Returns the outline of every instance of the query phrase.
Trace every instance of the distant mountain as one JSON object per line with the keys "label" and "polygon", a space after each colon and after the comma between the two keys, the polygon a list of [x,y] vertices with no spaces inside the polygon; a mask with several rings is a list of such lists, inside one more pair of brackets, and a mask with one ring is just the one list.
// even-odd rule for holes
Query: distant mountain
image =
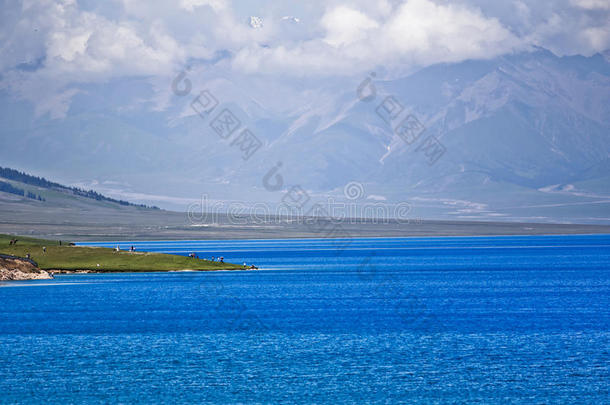
{"label": "distant mountain", "polygon": [[[287,120],[281,133],[274,136],[253,165],[226,173],[223,180],[231,184],[260,184],[260,174],[274,162],[284,161],[283,173],[286,178],[298,179],[299,184],[315,193],[332,193],[333,197],[340,199],[344,185],[351,181],[362,182],[367,196],[395,202],[406,201],[413,203],[420,215],[430,218],[533,220],[610,223],[610,62],[600,54],[589,57],[558,57],[545,50],[486,60],[432,66],[407,77],[386,81],[372,79],[377,94],[373,101],[359,101],[354,88]],[[407,125],[424,129],[401,137],[395,128],[408,117]],[[396,111],[402,109],[395,120],[384,121],[388,105]],[[443,154],[434,156],[435,148]]]}
{"label": "distant mountain", "polygon": [[37,190],[44,189],[81,197],[98,201],[116,204],[123,206],[130,206],[149,209],[160,209],[155,206],[149,206],[142,204],[134,204],[127,201],[110,198],[92,190],[86,190],[76,187],[69,187],[53,182],[41,177],[34,176],[9,168],[0,167],[0,179],[10,180],[13,183],[0,180],[0,192],[3,192],[25,197],[43,202],[46,202],[46,198],[29,190],[27,191],[19,186],[28,185],[35,186]]}
{"label": "distant mountain", "polygon": [[[3,143],[0,158],[16,167],[28,167],[116,198],[181,210],[204,195],[211,200],[234,200],[278,204],[289,186],[300,185],[315,199],[365,204],[372,201],[409,202],[415,216],[427,218],[559,222],[610,223],[610,62],[605,55],[558,57],[544,49],[487,60],[435,65],[406,76],[383,81],[383,69],[370,78],[377,94],[373,101],[360,101],[356,89],[366,79],[325,81],[322,88],[310,89],[311,82],[294,83],[308,101],[296,108],[281,106],[282,88],[268,81],[256,93],[220,77],[210,81],[187,97],[174,97],[160,108],[137,102],[141,94],[152,91],[149,84],[139,79],[111,82],[79,89],[65,118],[37,117],[33,108],[0,92],[0,119]],[[262,147],[247,161],[242,160],[239,148],[217,135],[210,127],[211,119],[225,107],[262,141]],[[190,102],[205,87],[220,101],[216,111],[207,118],[194,114]],[[263,187],[263,177],[280,161],[284,189],[271,192]],[[392,95],[403,110],[396,120],[384,122],[382,100]],[[349,182],[362,183],[362,198],[349,201],[342,191]],[[403,121],[413,131],[421,124],[426,131],[400,135],[394,128]],[[428,154],[439,158],[432,163]]]}

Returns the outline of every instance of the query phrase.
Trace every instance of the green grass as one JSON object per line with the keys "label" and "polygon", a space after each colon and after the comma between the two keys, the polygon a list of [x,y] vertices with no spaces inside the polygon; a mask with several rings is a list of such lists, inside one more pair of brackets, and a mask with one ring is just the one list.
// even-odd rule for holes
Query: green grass
{"label": "green grass", "polygon": [[[192,270],[227,270],[242,269],[242,266],[229,263],[221,263],[175,255],[143,252],[130,252],[126,251],[116,252],[112,249],[95,247],[68,246],[68,242],[62,242],[62,246],[59,246],[59,241],[53,241],[24,237],[0,234],[0,253],[24,257],[29,253],[32,260],[36,261],[41,269],[48,270],[90,270],[104,272],[132,272],[155,271]],[[10,239],[19,239],[16,246],[9,246]],[[46,246],[46,253],[43,252],[42,246]]]}

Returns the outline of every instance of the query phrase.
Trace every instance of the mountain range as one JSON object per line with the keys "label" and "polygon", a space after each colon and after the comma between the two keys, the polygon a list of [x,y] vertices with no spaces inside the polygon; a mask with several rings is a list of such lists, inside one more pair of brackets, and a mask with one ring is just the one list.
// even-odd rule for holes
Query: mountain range
{"label": "mountain range", "polygon": [[[543,49],[496,58],[430,66],[403,77],[391,75],[382,68],[354,80],[327,80],[319,91],[309,88],[310,83],[294,84],[304,94],[316,93],[296,108],[270,105],[275,87],[258,92],[221,78],[211,78],[204,85],[219,103],[209,115],[199,116],[190,105],[203,88],[196,88],[186,97],[173,96],[169,104],[157,109],[145,101],[133,106],[134,95],[155,97],[146,79],[125,79],[115,82],[83,86],[76,94],[65,117],[36,116],[36,108],[5,93],[0,94],[0,115],[3,145],[0,156],[5,165],[52,176],[74,186],[93,189],[116,198],[182,211],[204,196],[211,201],[238,201],[278,205],[289,188],[298,185],[314,200],[334,200],[356,205],[410,203],[413,215],[421,218],[586,223],[610,224],[610,54],[559,57]],[[240,121],[242,127],[226,140],[219,136],[209,124],[226,108]],[[261,147],[246,161],[236,139],[245,127],[261,141]],[[282,188],[270,190],[263,180],[276,165],[283,181]],[[346,195],[346,185],[358,185],[358,195]]]}

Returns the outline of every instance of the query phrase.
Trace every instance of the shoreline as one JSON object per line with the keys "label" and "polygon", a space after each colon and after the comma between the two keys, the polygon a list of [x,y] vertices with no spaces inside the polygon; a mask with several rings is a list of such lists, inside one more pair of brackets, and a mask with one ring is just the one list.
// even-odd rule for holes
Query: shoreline
{"label": "shoreline", "polygon": [[[102,270],[91,270],[87,269],[79,270],[49,269],[40,269],[39,267],[37,272],[24,272],[18,269],[14,269],[0,268],[0,282],[20,281],[43,280],[52,280],[57,275],[70,275],[93,274],[113,274],[136,273],[181,273],[185,272],[189,273],[204,272],[240,271],[249,271],[254,270],[249,268],[243,269],[216,269],[196,270],[192,269],[170,270],[132,270],[122,271],[110,270],[106,271]],[[23,258],[16,258],[19,260]]]}
{"label": "shoreline", "polygon": [[54,278],[50,273],[45,270],[40,269],[37,263],[30,259],[20,257],[12,255],[0,254],[0,281],[15,281],[38,280],[46,280]]}
{"label": "shoreline", "polygon": [[110,274],[133,273],[166,273],[189,272],[205,272],[228,271],[247,271],[253,269],[234,269],[228,268],[224,269],[220,268],[218,269],[203,269],[199,270],[195,269],[163,270],[145,269],[147,270],[127,270],[123,271],[111,270],[93,270],[89,269],[75,270],[54,269],[50,269],[42,270],[48,272],[51,276],[58,275],[88,274]]}
{"label": "shoreline", "polygon": [[146,239],[112,240],[85,240],[73,242],[78,246],[89,247],[94,247],[92,244],[116,243],[127,244],[143,242],[149,243],[160,242],[220,242],[243,241],[266,241],[291,240],[340,240],[363,239],[430,239],[453,238],[485,238],[508,237],[540,237],[545,236],[549,237],[556,236],[599,236],[610,235],[610,230],[606,233],[551,233],[529,234],[502,234],[450,235],[410,236],[356,236],[340,238],[328,238],[319,236],[305,237],[288,237],[266,238],[246,238],[224,239]]}
{"label": "shoreline", "polygon": [[179,255],[166,254],[153,252],[142,252],[118,251],[114,249],[100,247],[78,246],[71,242],[58,240],[46,240],[23,236],[7,235],[0,234],[0,280],[50,279],[55,274],[123,273],[130,272],[147,272],[241,270],[245,270],[244,266],[228,262],[218,262]]}

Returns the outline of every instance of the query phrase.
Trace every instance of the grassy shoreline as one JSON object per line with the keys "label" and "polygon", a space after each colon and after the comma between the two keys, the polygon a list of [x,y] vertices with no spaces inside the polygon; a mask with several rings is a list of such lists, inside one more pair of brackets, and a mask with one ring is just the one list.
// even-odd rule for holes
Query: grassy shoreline
{"label": "grassy shoreline", "polygon": [[[117,253],[114,249],[97,247],[70,246],[69,242],[48,240],[0,234],[0,253],[14,256],[25,257],[28,253],[31,259],[35,261],[42,270],[58,272],[94,272],[98,273],[123,272],[157,272],[186,270],[201,271],[226,270],[243,270],[243,266],[230,263],[222,263],[182,256],[158,253],[121,251]],[[18,239],[17,245],[9,245],[12,239]],[[47,252],[42,251],[44,246]]]}

